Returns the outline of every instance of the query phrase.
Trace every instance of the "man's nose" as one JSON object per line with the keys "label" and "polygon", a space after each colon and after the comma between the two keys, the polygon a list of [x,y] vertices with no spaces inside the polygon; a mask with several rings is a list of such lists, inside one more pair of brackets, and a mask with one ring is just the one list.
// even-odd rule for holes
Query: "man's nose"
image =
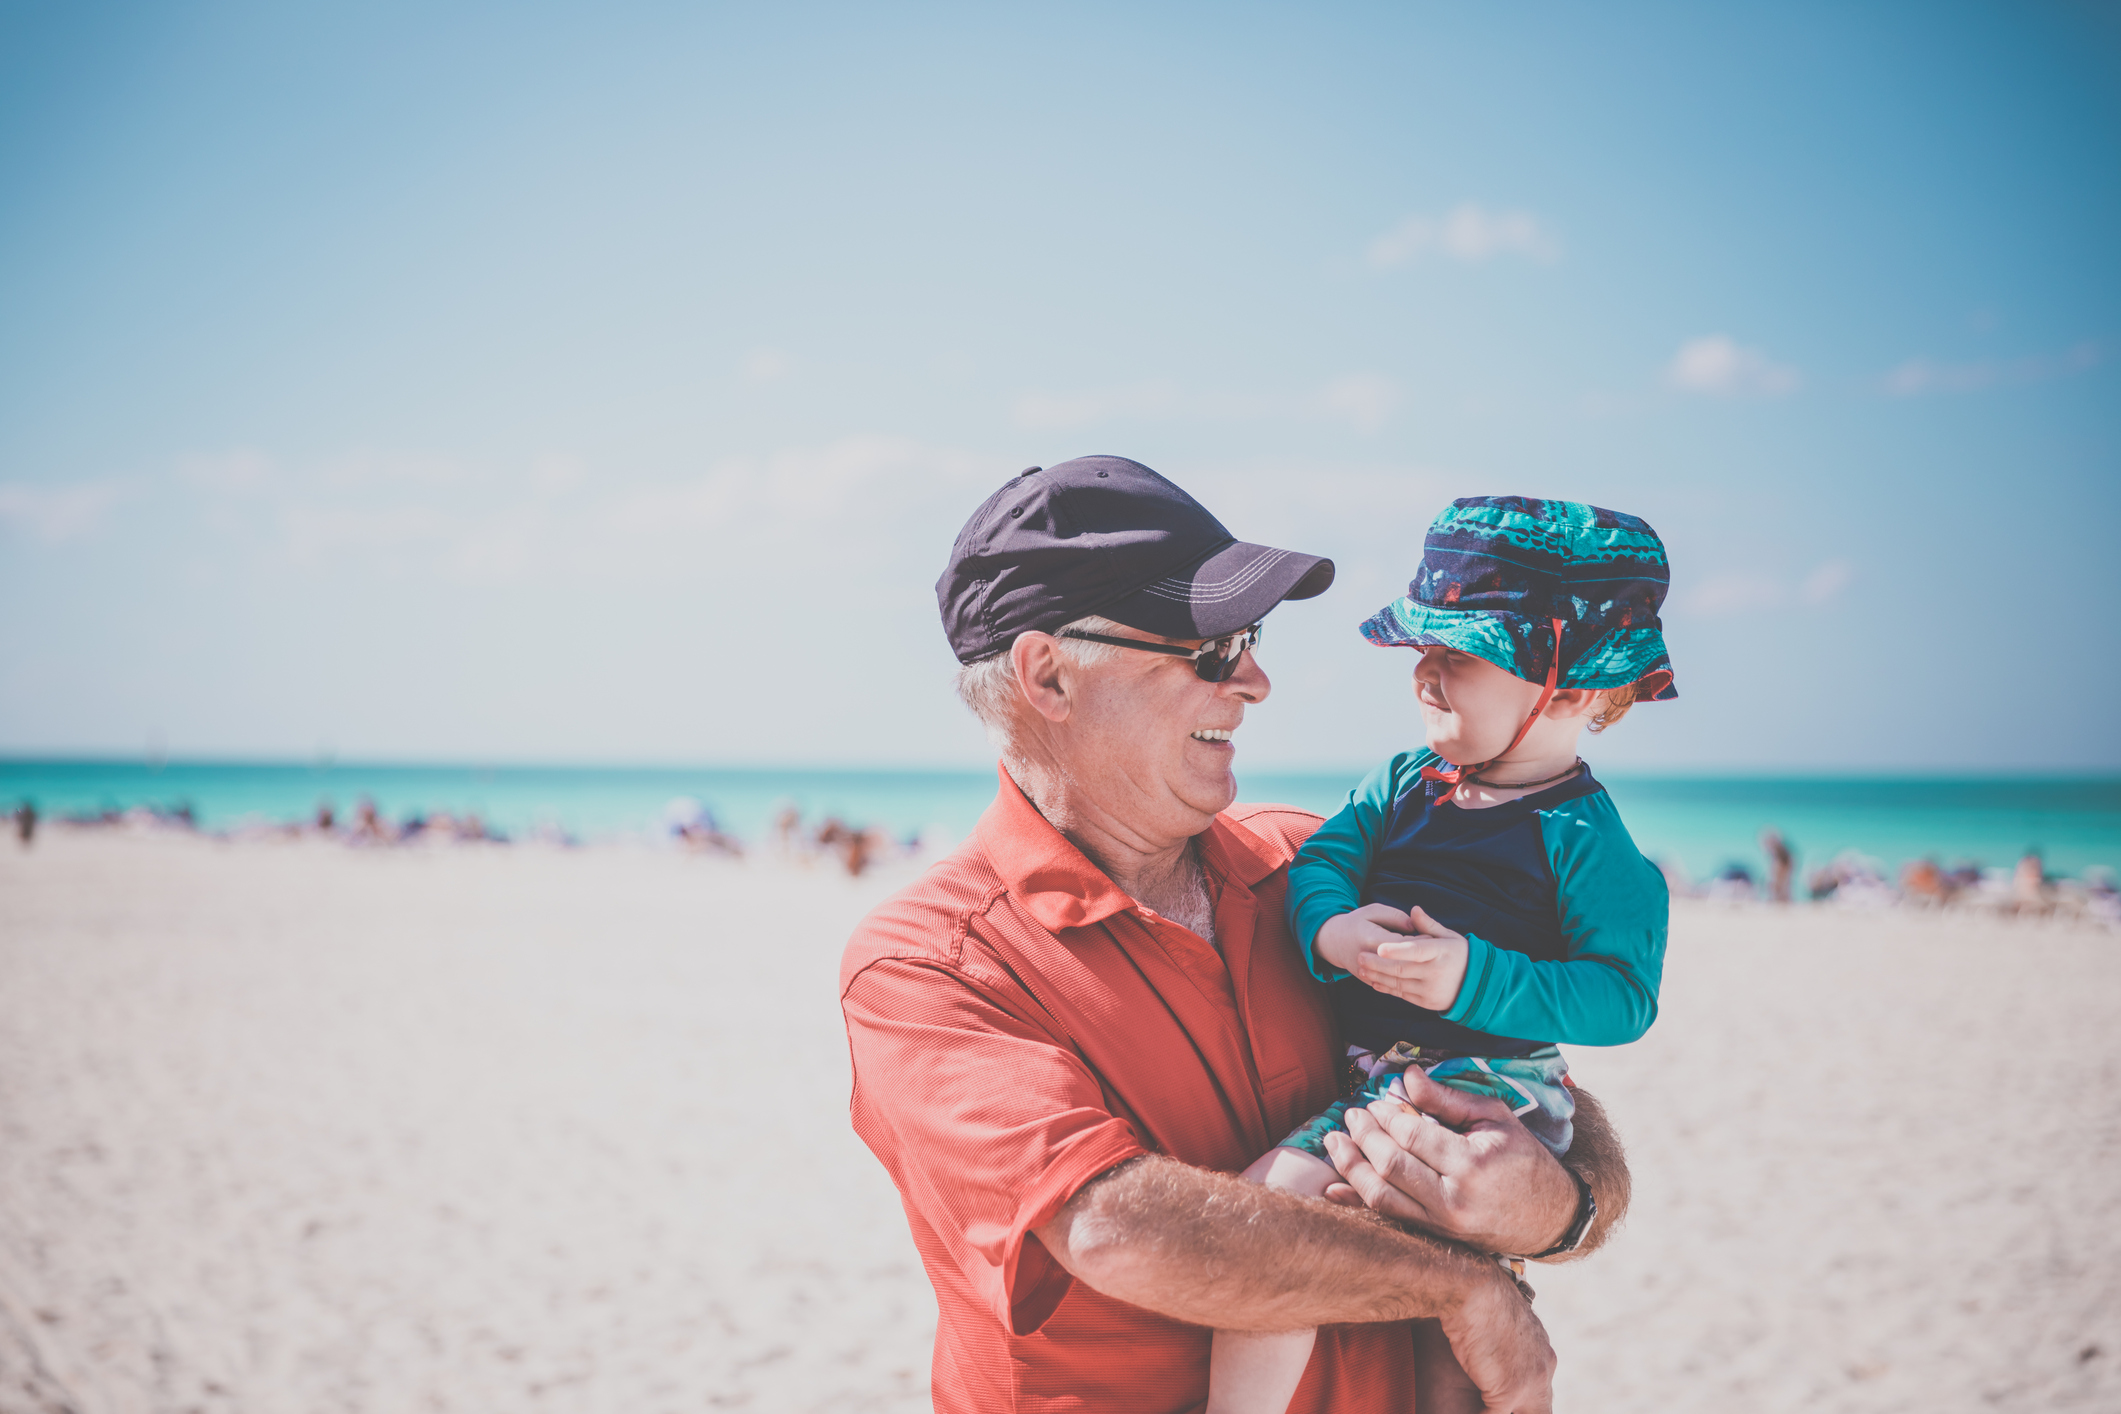
{"label": "man's nose", "polygon": [[1262,702],[1271,692],[1271,681],[1259,665],[1255,650],[1248,649],[1241,658],[1237,671],[1218,687],[1224,692],[1248,703]]}

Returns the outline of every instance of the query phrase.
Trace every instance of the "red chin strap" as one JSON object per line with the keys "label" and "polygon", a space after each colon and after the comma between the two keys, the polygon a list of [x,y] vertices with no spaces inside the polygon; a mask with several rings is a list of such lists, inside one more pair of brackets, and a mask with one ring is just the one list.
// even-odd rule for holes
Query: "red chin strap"
{"label": "red chin strap", "polygon": [[1454,787],[1506,756],[1522,742],[1551,700],[1557,688],[1559,660],[1564,621],[1556,617],[1550,620],[1553,634],[1553,650],[1548,673],[1539,699],[1509,744],[1495,757],[1473,766],[1454,766],[1447,770],[1440,770],[1432,765],[1423,767],[1420,774],[1422,780],[1442,782]]}

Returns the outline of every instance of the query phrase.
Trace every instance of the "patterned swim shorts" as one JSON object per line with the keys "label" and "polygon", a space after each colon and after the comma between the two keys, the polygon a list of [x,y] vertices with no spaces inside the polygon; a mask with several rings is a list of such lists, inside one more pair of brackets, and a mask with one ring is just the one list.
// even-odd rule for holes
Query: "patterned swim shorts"
{"label": "patterned swim shorts", "polygon": [[1358,1079],[1351,1093],[1296,1129],[1276,1147],[1290,1147],[1331,1162],[1323,1141],[1326,1133],[1346,1131],[1345,1116],[1351,1106],[1365,1106],[1380,1098],[1407,1099],[1399,1077],[1410,1067],[1422,1068],[1433,1080],[1459,1090],[1502,1100],[1533,1135],[1558,1157],[1566,1152],[1573,1138],[1574,1098],[1566,1081],[1567,1065],[1555,1046],[1543,1047],[1522,1058],[1487,1058],[1451,1055],[1423,1055],[1421,1048],[1402,1041],[1381,1054],[1349,1046],[1350,1070]]}

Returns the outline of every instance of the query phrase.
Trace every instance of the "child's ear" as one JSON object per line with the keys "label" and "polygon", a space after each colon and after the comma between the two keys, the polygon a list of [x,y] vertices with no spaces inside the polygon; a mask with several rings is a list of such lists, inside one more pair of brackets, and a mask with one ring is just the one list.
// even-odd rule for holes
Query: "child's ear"
{"label": "child's ear", "polygon": [[1548,717],[1559,719],[1570,719],[1588,715],[1596,709],[1604,694],[1600,690],[1584,689],[1558,689],[1553,694],[1543,714]]}

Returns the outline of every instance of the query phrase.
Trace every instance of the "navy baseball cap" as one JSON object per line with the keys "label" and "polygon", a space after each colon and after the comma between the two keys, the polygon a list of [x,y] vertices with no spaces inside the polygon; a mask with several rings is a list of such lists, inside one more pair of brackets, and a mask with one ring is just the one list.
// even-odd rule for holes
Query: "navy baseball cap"
{"label": "navy baseball cap", "polygon": [[974,513],[957,537],[948,566],[936,585],[943,626],[960,663],[971,663],[1005,650],[1023,631],[1049,631],[1093,613],[1148,633],[1179,639],[1214,638],[1246,628],[1284,600],[1315,597],[1331,585],[1335,568],[1331,560],[1238,540],[1197,501],[1144,465],[1115,456],[1090,456],[1046,468],[1032,467],[1012,478]]}

